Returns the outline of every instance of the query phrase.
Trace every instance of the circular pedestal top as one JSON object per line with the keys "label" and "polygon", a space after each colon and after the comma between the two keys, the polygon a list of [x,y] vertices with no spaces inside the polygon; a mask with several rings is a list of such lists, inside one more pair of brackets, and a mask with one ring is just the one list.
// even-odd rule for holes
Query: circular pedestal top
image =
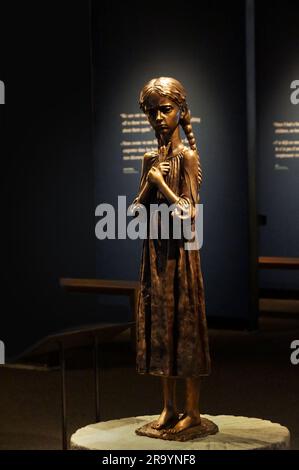
{"label": "circular pedestal top", "polygon": [[219,430],[217,434],[185,442],[171,441],[136,435],[135,430],[159,417],[155,416],[148,416],[130,417],[91,424],[76,431],[71,437],[71,449],[100,450],[236,450],[273,449],[288,449],[290,444],[290,434],[287,428],[277,423],[261,419],[238,416],[221,415],[217,416],[202,415],[203,417],[212,421],[218,426]]}

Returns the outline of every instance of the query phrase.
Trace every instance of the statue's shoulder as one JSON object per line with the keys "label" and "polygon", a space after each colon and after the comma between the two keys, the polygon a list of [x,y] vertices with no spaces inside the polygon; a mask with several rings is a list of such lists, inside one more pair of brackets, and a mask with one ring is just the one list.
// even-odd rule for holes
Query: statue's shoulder
{"label": "statue's shoulder", "polygon": [[145,169],[149,169],[153,165],[156,160],[158,156],[158,153],[153,151],[154,152],[147,152],[144,154],[143,161],[143,166]]}
{"label": "statue's shoulder", "polygon": [[188,163],[192,164],[193,162],[197,162],[198,160],[198,152],[189,148],[185,147],[182,153],[183,155],[184,160]]}
{"label": "statue's shoulder", "polygon": [[145,174],[148,172],[154,163],[158,154],[154,152],[146,152],[143,157],[142,164],[142,173]]}
{"label": "statue's shoulder", "polygon": [[143,157],[145,161],[150,161],[148,160],[154,159],[158,156],[158,152],[152,151],[150,152],[146,152]]}

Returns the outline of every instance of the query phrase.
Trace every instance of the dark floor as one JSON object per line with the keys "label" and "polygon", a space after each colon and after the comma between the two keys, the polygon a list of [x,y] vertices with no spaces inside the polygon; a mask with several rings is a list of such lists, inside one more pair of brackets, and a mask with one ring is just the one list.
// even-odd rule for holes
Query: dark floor
{"label": "dark floor", "polygon": [[[299,340],[299,316],[295,315],[289,318],[263,317],[260,321],[260,329],[254,332],[238,331],[210,330],[210,340],[213,370],[211,376],[203,379],[201,407],[203,412],[213,415],[222,414],[243,415],[268,419],[288,427],[291,433],[292,448],[299,449],[299,365],[295,366],[290,363],[290,344],[295,339]],[[57,449],[61,448],[60,407],[60,384],[58,371],[44,372],[6,368],[0,368],[0,449]],[[124,333],[118,340],[106,345],[101,351],[102,364],[101,379],[101,411],[103,420],[132,416],[158,413],[161,408],[161,393],[159,380],[154,377],[138,375],[135,371],[135,362],[128,335]],[[95,421],[94,408],[92,359],[92,350],[86,349],[69,352],[68,359],[69,372],[67,376],[68,398],[68,426],[69,436],[78,428]],[[183,383],[179,381],[178,388],[179,403],[183,402]]]}

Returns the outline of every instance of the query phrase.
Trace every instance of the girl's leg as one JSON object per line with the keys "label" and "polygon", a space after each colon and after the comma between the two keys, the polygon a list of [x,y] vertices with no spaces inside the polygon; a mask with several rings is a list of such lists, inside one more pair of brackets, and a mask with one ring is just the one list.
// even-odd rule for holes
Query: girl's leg
{"label": "girl's leg", "polygon": [[200,378],[186,378],[186,407],[185,412],[183,416],[180,420],[170,431],[174,433],[182,431],[190,427],[200,424],[201,421],[199,408],[200,386]]}
{"label": "girl's leg", "polygon": [[177,411],[176,398],[176,379],[169,377],[164,378],[162,378],[163,398],[164,406],[161,414],[157,421],[153,422],[151,426],[156,429],[162,429],[173,421],[178,419],[179,415]]}

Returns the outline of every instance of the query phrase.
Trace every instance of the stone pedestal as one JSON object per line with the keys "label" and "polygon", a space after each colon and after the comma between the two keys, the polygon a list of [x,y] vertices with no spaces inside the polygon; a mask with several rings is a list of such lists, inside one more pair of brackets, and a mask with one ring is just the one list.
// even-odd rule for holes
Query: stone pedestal
{"label": "stone pedestal", "polygon": [[287,428],[267,420],[237,416],[220,415],[216,416],[202,415],[203,418],[213,422],[219,427],[219,432],[215,434],[182,442],[160,439],[137,435],[135,430],[157,419],[158,416],[146,416],[132,417],[91,424],[76,431],[71,437],[71,449],[102,450],[213,450],[265,450],[288,449],[290,444],[290,434]]}

